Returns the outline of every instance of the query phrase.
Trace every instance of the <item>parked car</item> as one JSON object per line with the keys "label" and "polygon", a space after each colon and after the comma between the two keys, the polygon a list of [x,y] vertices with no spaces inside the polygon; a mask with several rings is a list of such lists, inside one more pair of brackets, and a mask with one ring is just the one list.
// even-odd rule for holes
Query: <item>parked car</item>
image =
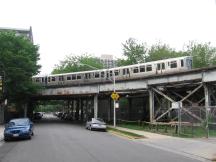
{"label": "parked car", "polygon": [[34,135],[33,130],[33,124],[30,120],[29,118],[16,118],[18,119],[13,119],[9,121],[10,122],[5,125],[4,134],[4,140],[7,141],[14,138],[29,139],[31,139],[31,135],[32,136]]}
{"label": "parked car", "polygon": [[40,119],[42,119],[43,113],[39,112],[35,112],[33,118],[37,120]]}
{"label": "parked car", "polygon": [[92,118],[91,120],[86,122],[86,129],[93,130],[102,130],[106,131],[107,125],[106,127],[106,123],[102,120],[104,119],[96,118]]}
{"label": "parked car", "polygon": [[64,113],[61,112],[57,113],[57,117],[61,118],[63,114]]}

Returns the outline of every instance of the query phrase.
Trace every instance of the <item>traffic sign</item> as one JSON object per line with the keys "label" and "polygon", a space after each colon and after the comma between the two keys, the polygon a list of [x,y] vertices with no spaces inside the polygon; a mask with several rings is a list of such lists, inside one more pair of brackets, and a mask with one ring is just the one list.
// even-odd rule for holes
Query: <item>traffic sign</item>
{"label": "traffic sign", "polygon": [[114,92],[111,94],[111,98],[114,100],[118,100],[119,98],[120,97],[118,93]]}

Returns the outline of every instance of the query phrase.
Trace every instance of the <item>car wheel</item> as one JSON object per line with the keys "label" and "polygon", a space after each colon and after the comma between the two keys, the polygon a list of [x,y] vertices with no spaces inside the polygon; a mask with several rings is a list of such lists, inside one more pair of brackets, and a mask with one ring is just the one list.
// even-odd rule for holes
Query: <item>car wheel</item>
{"label": "car wheel", "polygon": [[5,143],[6,142],[10,140],[8,138],[4,138]]}
{"label": "car wheel", "polygon": [[34,136],[34,132],[32,132],[31,136]]}
{"label": "car wheel", "polygon": [[31,139],[31,135],[28,136],[30,137],[26,138],[30,140]]}

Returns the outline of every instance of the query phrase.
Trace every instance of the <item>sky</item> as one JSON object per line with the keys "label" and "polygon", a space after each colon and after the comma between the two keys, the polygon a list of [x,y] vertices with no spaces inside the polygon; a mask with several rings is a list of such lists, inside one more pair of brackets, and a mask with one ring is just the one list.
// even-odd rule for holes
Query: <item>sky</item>
{"label": "sky", "polygon": [[185,44],[193,40],[199,42],[211,42],[213,46],[216,46],[216,0],[18,0],[0,0],[0,27],[21,28],[28,29],[31,25],[33,31],[34,43],[40,46],[40,59],[39,64],[42,64],[41,74],[50,74],[54,67],[69,54],[79,55],[86,53],[92,54],[99,57],[102,54],[112,54],[116,58],[122,57],[122,45],[128,38],[134,38],[140,42],[146,42],[149,46],[159,41],[168,44],[174,49],[181,50]]}

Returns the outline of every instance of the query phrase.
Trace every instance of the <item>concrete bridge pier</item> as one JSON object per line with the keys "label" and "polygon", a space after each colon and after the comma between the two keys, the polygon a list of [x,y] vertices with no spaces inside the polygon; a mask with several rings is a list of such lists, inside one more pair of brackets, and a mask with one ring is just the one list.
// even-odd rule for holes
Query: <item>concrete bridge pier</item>
{"label": "concrete bridge pier", "polygon": [[94,118],[98,118],[98,94],[95,94],[94,97]]}
{"label": "concrete bridge pier", "polygon": [[152,122],[155,120],[154,117],[154,92],[150,87],[149,92],[149,117],[150,117],[149,121]]}

